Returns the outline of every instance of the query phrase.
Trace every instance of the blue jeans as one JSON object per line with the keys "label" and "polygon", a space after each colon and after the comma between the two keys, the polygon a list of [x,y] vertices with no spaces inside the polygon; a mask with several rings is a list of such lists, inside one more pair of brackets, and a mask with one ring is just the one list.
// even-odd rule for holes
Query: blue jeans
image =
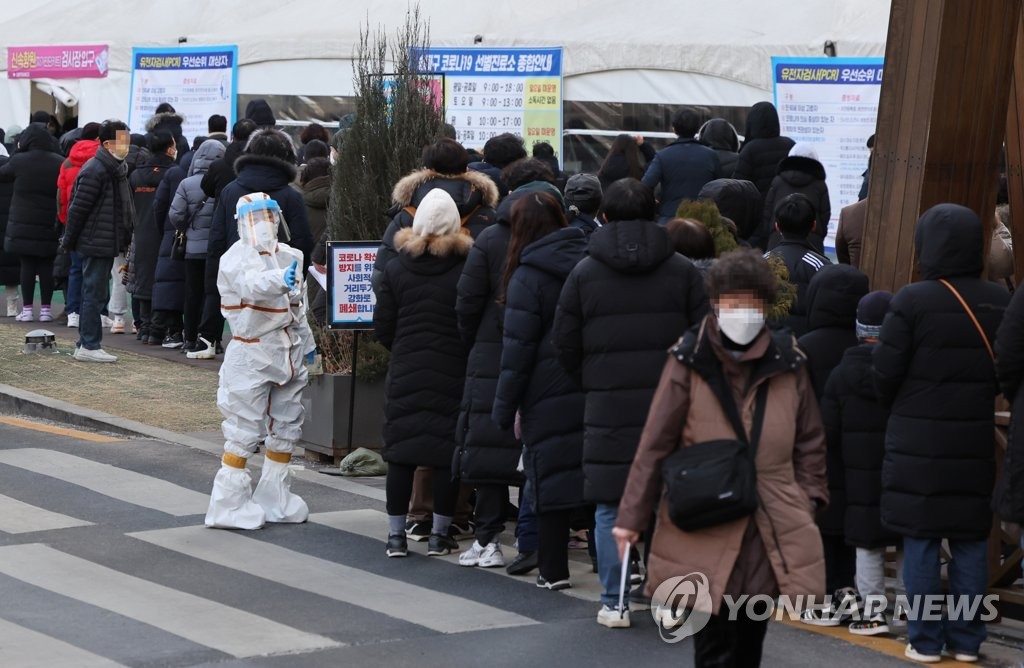
{"label": "blue jeans", "polygon": [[[611,533],[617,519],[618,504],[597,504],[595,514],[595,525],[594,538],[597,550],[598,575],[603,588],[600,598],[601,603],[613,609],[617,609],[619,602],[619,593],[622,563],[620,559],[617,545]],[[627,588],[624,606],[628,609],[629,581],[627,578]]]}
{"label": "blue jeans", "polygon": [[519,499],[519,513],[516,531],[518,553],[536,552],[538,548],[537,518],[532,505],[531,497],[533,490],[528,478],[521,491]]}
{"label": "blue jeans", "polygon": [[88,350],[96,350],[101,348],[102,334],[101,314],[109,298],[110,286],[110,273],[113,265],[114,257],[94,257],[82,256],[82,304],[80,314],[79,337],[79,345]]}
{"label": "blue jeans", "polygon": [[[986,635],[985,622],[978,619],[947,619],[925,621],[913,618],[925,611],[924,596],[943,594],[940,576],[940,552],[941,540],[904,537],[904,581],[908,599],[908,639],[915,649],[926,654],[940,654],[943,648],[964,653],[977,653]],[[987,541],[968,541],[948,540],[952,558],[948,565],[949,595],[977,598],[984,596],[987,588]],[[975,617],[986,611],[979,601]],[[915,610],[915,597],[919,597]]]}
{"label": "blue jeans", "polygon": [[70,266],[65,293],[65,313],[79,313],[81,309],[82,297],[82,257],[76,252],[70,251]]}

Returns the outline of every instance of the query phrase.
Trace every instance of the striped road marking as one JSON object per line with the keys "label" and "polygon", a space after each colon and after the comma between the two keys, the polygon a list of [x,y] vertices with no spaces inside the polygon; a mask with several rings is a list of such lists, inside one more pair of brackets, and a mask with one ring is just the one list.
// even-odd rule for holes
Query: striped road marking
{"label": "striped road marking", "polygon": [[15,534],[93,525],[92,523],[31,505],[5,495],[0,494],[0,531]]}
{"label": "striped road marking", "polygon": [[[309,521],[335,529],[381,540],[381,555],[384,551],[383,546],[388,524],[386,513],[370,509],[353,510],[316,513],[310,515]],[[585,562],[569,559],[570,579],[573,585],[570,589],[560,590],[559,593],[583,600],[598,602],[603,589],[589,561]],[[526,576],[514,576],[507,573],[504,568],[489,568],[480,570],[522,582],[532,583],[536,577],[536,571]],[[408,541],[410,550],[426,555],[427,542]],[[503,553],[508,564],[516,554],[516,550],[509,545],[503,545]],[[458,565],[458,553],[432,558]],[[461,549],[468,549],[472,544],[472,539],[465,539],[460,542]]]}
{"label": "striped road marking", "polygon": [[0,451],[0,463],[20,468],[86,488],[92,491],[124,502],[178,516],[205,514],[209,503],[209,496],[174,484],[158,478],[53,450],[34,448],[25,448]]}
{"label": "striped road marking", "polygon": [[[155,627],[193,642],[240,658],[307,651],[339,646],[337,641],[288,627],[278,622],[111,569],[40,544],[39,543],[0,547],[0,572],[35,586],[121,615]],[[67,664],[55,663],[49,665],[78,665],[73,662]]]}
{"label": "striped road marking", "polygon": [[51,668],[55,666],[74,666],[78,668],[123,668],[120,664],[76,647],[58,639],[4,620],[0,618],[0,665],[22,668]]}
{"label": "striped road marking", "polygon": [[138,532],[127,535],[164,548],[241,571],[300,590],[316,594],[382,614],[443,633],[453,633],[530,625],[540,623],[535,620],[470,600],[400,581],[301,553],[228,531],[208,529],[200,526]]}

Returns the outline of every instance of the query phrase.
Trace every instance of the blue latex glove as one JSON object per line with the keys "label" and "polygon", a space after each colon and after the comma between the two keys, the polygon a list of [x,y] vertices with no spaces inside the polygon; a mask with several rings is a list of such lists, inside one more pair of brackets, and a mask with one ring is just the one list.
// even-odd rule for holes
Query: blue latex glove
{"label": "blue latex glove", "polygon": [[283,276],[283,284],[291,291],[295,289],[297,284],[296,276],[297,268],[297,260],[294,260],[289,267],[285,269]]}
{"label": "blue latex glove", "polygon": [[313,364],[316,354],[316,350],[314,350],[305,354],[305,363],[309,365]]}

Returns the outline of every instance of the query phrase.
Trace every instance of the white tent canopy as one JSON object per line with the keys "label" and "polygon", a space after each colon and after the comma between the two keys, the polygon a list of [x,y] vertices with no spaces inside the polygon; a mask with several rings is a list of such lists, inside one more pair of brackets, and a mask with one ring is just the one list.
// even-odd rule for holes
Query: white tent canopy
{"label": "white tent canopy", "polygon": [[[704,104],[745,106],[769,96],[771,85],[771,56],[822,56],[825,42],[834,41],[839,57],[883,56],[890,0],[729,0],[660,0],[636,4],[613,0],[523,0],[475,5],[449,0],[429,0],[421,4],[435,46],[471,46],[479,34],[483,46],[563,46],[566,100]],[[381,27],[390,34],[404,22],[408,0],[353,0],[335,8],[316,0],[180,0],[172,5],[134,0],[53,0],[42,5],[17,3],[0,20],[0,45],[110,44],[110,75],[105,79],[81,79],[76,89],[80,94],[80,116],[91,119],[127,115],[132,46],[175,46],[183,36],[188,46],[238,44],[240,94],[352,95],[351,59],[362,26]],[[30,82],[7,79],[0,87],[0,126],[26,123]],[[6,69],[6,52],[0,68]]]}

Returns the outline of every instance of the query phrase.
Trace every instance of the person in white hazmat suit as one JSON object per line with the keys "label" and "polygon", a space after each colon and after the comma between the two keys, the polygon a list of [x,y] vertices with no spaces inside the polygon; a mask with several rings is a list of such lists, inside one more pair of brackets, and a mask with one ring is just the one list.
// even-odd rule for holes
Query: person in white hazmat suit
{"label": "person in white hazmat suit", "polygon": [[[220,259],[217,284],[221,298],[221,311],[231,327],[232,339],[220,369],[217,405],[225,417],[221,427],[225,440],[223,462],[215,478],[205,523],[209,528],[258,529],[266,522],[305,522],[308,516],[308,505],[291,491],[290,457],[301,432],[303,413],[301,394],[308,381],[305,363],[315,354],[315,344],[307,323],[302,276],[303,253],[277,241],[281,207],[265,193],[259,192],[240,197],[236,209],[239,238]],[[266,450],[261,479],[253,492],[247,461],[262,441]]]}

